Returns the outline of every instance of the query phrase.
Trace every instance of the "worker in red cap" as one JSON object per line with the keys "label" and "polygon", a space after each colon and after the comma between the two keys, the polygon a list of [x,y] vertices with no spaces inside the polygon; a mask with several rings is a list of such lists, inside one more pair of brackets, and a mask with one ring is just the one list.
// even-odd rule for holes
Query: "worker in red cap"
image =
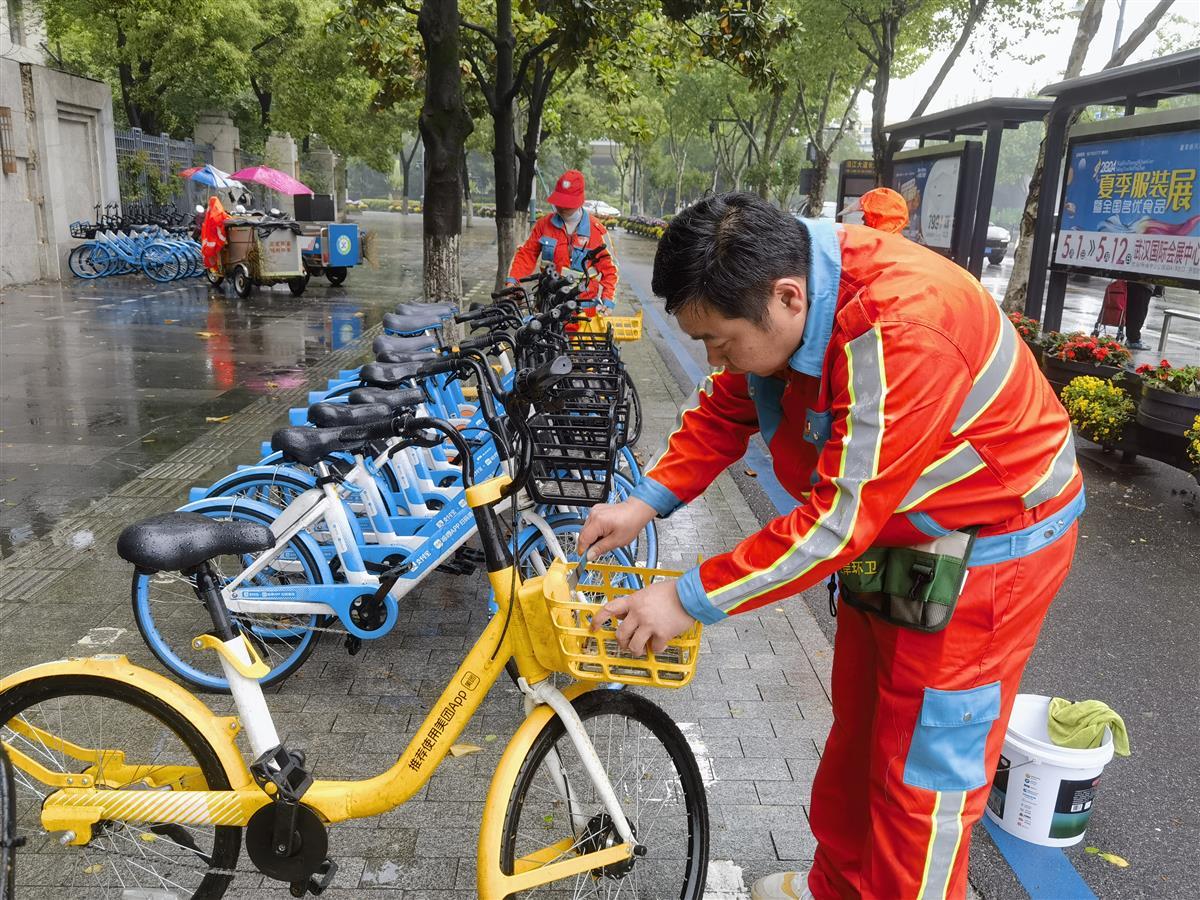
{"label": "worker in red cap", "polygon": [[[537,220],[528,238],[517,251],[510,266],[508,281],[513,283],[534,273],[540,264],[552,264],[558,272],[570,269],[580,271],[584,269],[584,257],[587,252],[606,244],[607,230],[582,207],[585,201],[585,183],[583,173],[570,169],[560,177],[546,201],[556,209]],[[602,305],[607,310],[613,309],[618,273],[610,248],[595,255],[592,265],[599,273],[598,283],[594,280],[581,295],[579,299]],[[586,315],[595,315],[595,307],[589,304],[582,307]]]}

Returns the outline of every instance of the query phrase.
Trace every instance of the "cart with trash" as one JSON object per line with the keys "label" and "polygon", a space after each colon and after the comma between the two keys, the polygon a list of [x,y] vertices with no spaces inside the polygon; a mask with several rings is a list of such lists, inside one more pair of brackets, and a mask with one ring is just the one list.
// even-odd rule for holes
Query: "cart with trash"
{"label": "cart with trash", "polygon": [[301,256],[301,230],[299,224],[289,220],[254,220],[232,217],[224,223],[227,241],[220,251],[219,266],[207,269],[207,278],[212,285],[219,286],[227,277],[231,282],[235,293],[242,298],[248,297],[255,286],[286,284],[293,295],[299,296],[304,293],[308,279]]}

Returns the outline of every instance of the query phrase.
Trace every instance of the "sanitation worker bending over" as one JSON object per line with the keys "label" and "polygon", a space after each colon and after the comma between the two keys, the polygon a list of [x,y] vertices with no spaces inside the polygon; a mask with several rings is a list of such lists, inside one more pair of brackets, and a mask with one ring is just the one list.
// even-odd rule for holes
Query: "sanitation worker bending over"
{"label": "sanitation worker bending over", "polygon": [[798,506],[733,547],[680,577],[608,603],[606,613],[622,619],[617,636],[636,652],[660,646],[698,620],[708,624],[782,600],[836,575],[840,589],[832,680],[834,721],[813,786],[810,820],[818,845],[811,874],[781,873],[758,880],[751,895],[758,900],[799,896],[897,898],[965,896],[970,827],[981,817],[1021,675],[1049,605],[1067,575],[1084,498],[1068,419],[1011,324],[976,280],[952,262],[898,235],[821,220],[799,222],[747,193],[706,198],[677,216],[658,245],[652,287],[689,335],[704,342],[713,371],[685,407],[664,451],[630,500],[593,509],[579,540],[592,556],[630,541],[654,515],[667,516],[702,493],[723,469],[741,458],[756,430],[768,444],[775,473]]}

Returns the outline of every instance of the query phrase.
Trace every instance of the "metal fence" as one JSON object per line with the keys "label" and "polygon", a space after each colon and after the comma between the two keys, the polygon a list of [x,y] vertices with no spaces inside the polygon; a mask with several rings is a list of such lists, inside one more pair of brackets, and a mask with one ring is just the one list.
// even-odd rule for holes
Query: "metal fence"
{"label": "metal fence", "polygon": [[189,180],[177,177],[178,172],[189,167],[211,163],[213,158],[212,147],[206,144],[197,144],[191,140],[176,140],[165,134],[157,136],[146,134],[138,127],[128,130],[116,130],[116,148],[121,202],[123,207],[136,203],[171,205],[185,214],[196,205],[207,202],[207,189]]}

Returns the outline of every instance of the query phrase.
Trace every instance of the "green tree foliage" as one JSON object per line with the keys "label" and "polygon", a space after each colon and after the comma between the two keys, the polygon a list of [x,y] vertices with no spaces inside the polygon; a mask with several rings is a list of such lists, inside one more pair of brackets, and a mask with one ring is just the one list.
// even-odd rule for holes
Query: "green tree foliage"
{"label": "green tree foliage", "polygon": [[248,85],[250,34],[247,25],[259,19],[253,0],[210,0],[204,3],[180,3],[173,0],[44,0],[45,22],[50,45],[62,66],[111,84],[120,119],[147,132],[188,133],[199,111],[231,106]]}

